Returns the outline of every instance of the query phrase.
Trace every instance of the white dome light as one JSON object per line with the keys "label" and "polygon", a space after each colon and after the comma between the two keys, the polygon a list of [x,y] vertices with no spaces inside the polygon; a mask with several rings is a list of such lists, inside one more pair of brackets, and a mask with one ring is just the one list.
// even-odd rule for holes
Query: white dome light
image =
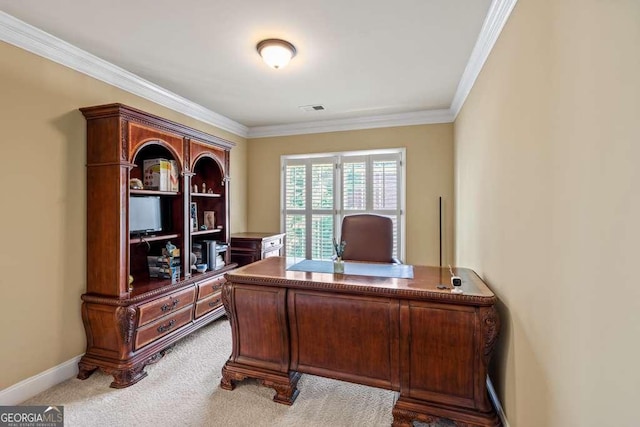
{"label": "white dome light", "polygon": [[258,53],[261,55],[265,63],[271,67],[277,69],[284,68],[296,54],[296,49],[292,44],[286,41],[278,39],[267,39],[258,43],[257,48]]}

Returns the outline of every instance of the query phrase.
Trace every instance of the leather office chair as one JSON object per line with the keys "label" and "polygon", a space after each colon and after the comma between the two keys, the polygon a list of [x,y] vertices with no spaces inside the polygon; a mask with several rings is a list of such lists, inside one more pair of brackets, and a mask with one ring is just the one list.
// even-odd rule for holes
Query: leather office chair
{"label": "leather office chair", "polygon": [[357,214],[344,217],[342,223],[341,238],[346,244],[342,258],[344,260],[389,263],[400,263],[397,259],[393,258],[393,224],[391,219],[383,216],[368,214]]}

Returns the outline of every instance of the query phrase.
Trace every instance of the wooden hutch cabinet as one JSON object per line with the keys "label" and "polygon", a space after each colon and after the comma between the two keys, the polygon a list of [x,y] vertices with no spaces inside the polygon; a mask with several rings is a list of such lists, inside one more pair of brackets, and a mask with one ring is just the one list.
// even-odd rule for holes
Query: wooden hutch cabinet
{"label": "wooden hutch cabinet", "polygon": [[[145,366],[158,360],[171,345],[188,334],[225,314],[220,295],[225,273],[236,266],[230,260],[229,239],[229,155],[234,143],[120,104],[80,108],[87,121],[87,290],[82,296],[82,314],[87,340],[87,349],[79,364],[78,378],[85,379],[98,369],[114,376],[111,388],[129,387],[146,376]],[[217,260],[205,273],[192,270],[192,253],[195,247],[205,247],[216,253],[207,258]],[[206,213],[209,220],[207,229],[202,229]],[[156,174],[151,174],[153,163],[157,163]],[[162,257],[171,248],[172,258]]]}

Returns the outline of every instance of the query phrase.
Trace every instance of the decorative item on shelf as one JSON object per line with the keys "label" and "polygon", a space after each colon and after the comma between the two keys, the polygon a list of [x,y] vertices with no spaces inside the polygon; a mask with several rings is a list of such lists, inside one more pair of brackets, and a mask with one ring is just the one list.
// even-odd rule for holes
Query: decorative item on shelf
{"label": "decorative item on shelf", "polygon": [[210,269],[213,270],[217,269],[216,262],[215,258],[217,254],[217,240],[202,240],[202,260],[199,262],[207,263]]}
{"label": "decorative item on shelf", "polygon": [[133,291],[133,283],[134,279],[132,275],[129,275],[128,282],[128,288],[130,292]]}
{"label": "decorative item on shelf", "polygon": [[129,180],[129,188],[132,189],[140,190],[144,188],[141,180],[136,178],[133,178]]}
{"label": "decorative item on shelf", "polygon": [[163,255],[171,258],[180,256],[180,251],[175,245],[170,242],[172,241],[168,241],[163,249]]}
{"label": "decorative item on shelf", "polygon": [[179,282],[180,280],[180,268],[178,267],[173,267],[171,273],[171,283],[174,284]]}
{"label": "decorative item on shelf", "polygon": [[208,194],[214,194],[213,189],[211,188],[208,189]]}
{"label": "decorative item on shelf", "polygon": [[203,215],[204,219],[204,224],[206,227],[206,229],[214,229],[215,227],[215,211],[204,211]]}
{"label": "decorative item on shelf", "polygon": [[200,273],[204,273],[207,269],[208,265],[206,264],[197,264],[196,266],[196,270]]}
{"label": "decorative item on shelf", "polygon": [[202,193],[206,193],[205,194],[207,193],[206,188],[206,184],[204,181],[202,184]]}
{"label": "decorative item on shelf", "polygon": [[343,254],[347,243],[343,240],[339,245],[334,237],[333,239],[333,244],[336,255],[333,261],[333,269],[334,273],[340,274],[344,273],[344,263],[342,259]]}
{"label": "decorative item on shelf", "polygon": [[191,202],[190,207],[191,228],[191,231],[196,231],[198,230],[197,211],[197,205],[195,202]]}
{"label": "decorative item on shelf", "polygon": [[195,270],[196,269],[197,257],[195,253],[191,252],[190,257],[190,264],[191,270]]}
{"label": "decorative item on shelf", "polygon": [[198,193],[198,188],[197,184],[193,184],[192,188],[192,192],[194,193]]}
{"label": "decorative item on shelf", "polygon": [[202,263],[205,258],[203,258],[203,246],[201,243],[196,242],[192,243],[192,254],[195,255],[195,260],[194,262],[192,257],[192,266],[194,266],[193,270],[194,269],[196,264]]}
{"label": "decorative item on shelf", "polygon": [[225,264],[224,260],[222,257],[222,255],[217,255],[215,261],[215,265],[214,269],[221,269]]}
{"label": "decorative item on shelf", "polygon": [[207,225],[203,224],[200,226],[200,230],[205,231],[208,229]]}
{"label": "decorative item on shelf", "polygon": [[178,192],[179,190],[179,172],[177,162],[174,160],[170,160],[170,164],[171,170],[170,168],[169,185],[169,190],[174,192]]}

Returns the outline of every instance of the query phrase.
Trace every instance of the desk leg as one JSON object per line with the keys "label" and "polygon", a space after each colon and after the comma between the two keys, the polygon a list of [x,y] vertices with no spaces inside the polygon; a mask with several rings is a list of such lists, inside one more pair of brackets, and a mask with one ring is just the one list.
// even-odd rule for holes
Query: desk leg
{"label": "desk leg", "polygon": [[247,378],[256,378],[261,385],[272,388],[277,392],[273,399],[275,402],[291,406],[296,399],[299,393],[297,386],[301,374],[292,370],[287,374],[251,367],[245,367],[228,361],[222,369],[222,377],[220,387],[226,390],[233,390],[237,382],[242,381]]}
{"label": "desk leg", "polygon": [[267,387],[273,388],[276,392],[276,394],[273,399],[275,402],[291,406],[296,399],[299,393],[297,387],[297,383],[301,375],[299,372],[291,372],[285,383],[268,379],[257,379],[261,384]]}
{"label": "desk leg", "polygon": [[482,413],[455,407],[448,407],[445,405],[432,404],[415,399],[400,397],[396,402],[392,411],[393,415],[393,427],[408,427],[413,425],[413,420],[428,423],[433,423],[443,419],[454,421],[456,427],[498,427],[502,425],[495,411],[488,413]]}

